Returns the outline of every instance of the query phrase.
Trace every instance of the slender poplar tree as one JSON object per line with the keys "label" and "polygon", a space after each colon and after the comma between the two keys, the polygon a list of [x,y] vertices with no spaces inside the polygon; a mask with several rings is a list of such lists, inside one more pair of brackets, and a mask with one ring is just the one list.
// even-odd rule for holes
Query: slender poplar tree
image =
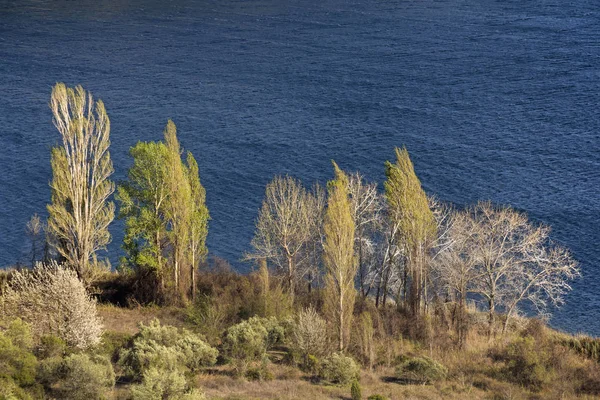
{"label": "slender poplar tree", "polygon": [[350,329],[356,293],[354,282],[357,266],[354,254],[354,247],[355,225],[352,215],[348,181],[347,175],[333,162],[335,178],[328,183],[328,196],[324,227],[325,240],[324,245],[324,264],[326,269],[325,284],[325,309],[330,321],[336,325],[336,334],[340,351],[344,350],[345,346],[349,343]]}
{"label": "slender poplar tree", "polygon": [[62,145],[52,149],[51,158],[52,173],[51,190],[51,202],[47,207],[49,213],[48,228],[50,235],[55,238],[55,249],[77,273],[84,283],[89,284],[92,272],[90,261],[95,258],[98,250],[104,249],[110,241],[108,227],[114,218],[114,204],[107,199],[114,191],[114,185],[109,179],[113,172],[109,149],[110,122],[102,100],[94,101],[92,95],[80,86],[69,88],[64,83],[57,83],[52,91],[50,105],[53,115],[53,123],[61,135]]}
{"label": "slender poplar tree", "polygon": [[427,291],[428,266],[427,259],[428,247],[436,236],[436,225],[434,216],[429,206],[427,197],[415,172],[407,150],[396,148],[396,163],[385,162],[387,181],[384,183],[385,195],[388,205],[388,213],[392,223],[400,228],[395,233],[394,240],[403,251],[405,260],[403,274],[403,293],[404,299],[412,313],[416,315],[426,307]]}
{"label": "slender poplar tree", "polygon": [[195,300],[196,282],[196,271],[200,262],[205,260],[207,253],[206,240],[208,232],[208,221],[210,218],[208,209],[206,206],[206,192],[200,181],[198,164],[190,151],[187,155],[188,176],[191,193],[190,200],[189,237],[189,249],[191,276],[191,286],[190,288],[192,300]]}

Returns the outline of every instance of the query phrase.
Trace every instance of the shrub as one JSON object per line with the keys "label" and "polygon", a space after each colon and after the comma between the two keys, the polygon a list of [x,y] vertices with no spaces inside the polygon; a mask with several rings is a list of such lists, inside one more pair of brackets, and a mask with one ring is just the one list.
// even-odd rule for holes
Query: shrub
{"label": "shrub", "polygon": [[379,394],[375,394],[368,397],[367,400],[389,400],[384,396]]}
{"label": "shrub", "polygon": [[11,323],[6,331],[0,333],[0,376],[5,378],[9,381],[13,381],[14,385],[20,387],[33,385],[35,381],[37,363],[37,359],[30,351],[31,347],[29,326],[20,320],[16,320]]}
{"label": "shrub", "polygon": [[37,354],[40,359],[43,359],[55,357],[61,357],[65,354],[67,347],[65,342],[60,338],[56,336],[52,335],[45,335],[40,338],[40,343],[37,349]]}
{"label": "shrub", "polygon": [[159,370],[174,371],[195,370],[202,366],[213,365],[216,361],[218,351],[207,344],[196,335],[184,329],[180,331],[176,328],[171,326],[161,326],[159,320],[155,319],[148,325],[140,324],[140,331],[131,341],[128,347],[121,350],[118,363],[123,368],[126,375],[139,380],[145,372],[152,368]]}
{"label": "shrub", "polygon": [[44,335],[52,334],[61,338],[70,346],[82,349],[99,343],[102,330],[102,326],[96,311],[96,303],[90,296],[74,271],[58,265],[55,262],[49,265],[38,264],[33,270],[14,271],[9,284],[5,287],[1,305],[6,316],[22,318],[31,325],[34,337],[38,338]]}
{"label": "shrub", "polygon": [[137,385],[133,385],[131,389],[131,395],[133,400],[160,400],[164,399],[183,400],[204,400],[205,396],[199,390],[189,388],[183,375],[175,371],[166,371],[155,368],[150,368],[144,372],[142,379],[142,383]]}
{"label": "shrub", "polygon": [[332,355],[324,359],[319,370],[319,377],[324,380],[335,384],[346,385],[352,382],[353,380],[358,379],[360,370],[355,361],[351,358],[339,353],[333,353]]}
{"label": "shrub", "polygon": [[251,361],[252,360],[260,360],[265,356],[267,348],[268,336],[268,332],[262,324],[255,319],[250,319],[239,323],[230,327],[226,332],[224,338],[223,347],[228,355],[234,359]]}
{"label": "shrub", "polygon": [[534,390],[539,390],[545,382],[549,380],[550,374],[545,365],[543,359],[544,355],[542,349],[536,349],[534,339],[530,336],[517,338],[506,346],[505,353],[501,357],[506,364],[504,371],[505,374],[510,381],[520,384]]}
{"label": "shrub", "polygon": [[115,375],[111,363],[107,358],[99,356],[90,356],[86,354],[73,354],[63,359],[57,358],[50,358],[42,362],[38,371],[39,379],[53,396],[63,399],[84,400],[97,399],[104,398],[106,392],[112,389],[115,383]]}
{"label": "shrub", "polygon": [[431,383],[431,382],[445,379],[447,372],[446,367],[436,361],[426,357],[409,357],[396,366],[396,377],[399,379],[412,382],[425,383]]}
{"label": "shrub", "polygon": [[125,347],[131,341],[132,337],[130,334],[121,332],[109,331],[105,331],[102,336],[100,344],[96,349],[97,354],[102,354],[108,357],[113,361],[117,362],[118,358],[120,349]]}
{"label": "shrub", "polygon": [[356,379],[352,381],[351,390],[351,396],[352,400],[362,400],[362,396],[361,387],[358,381]]}
{"label": "shrub", "polygon": [[248,367],[245,373],[246,378],[251,381],[269,381],[274,379],[274,376],[268,368],[268,359],[264,358],[261,362],[256,365],[252,365]]}
{"label": "shrub", "polygon": [[291,346],[295,352],[299,354],[302,360],[303,367],[307,369],[308,358],[310,355],[318,357],[325,355],[327,347],[327,339],[326,323],[324,319],[320,317],[314,308],[309,308],[299,312],[294,327],[293,325],[292,341]]}

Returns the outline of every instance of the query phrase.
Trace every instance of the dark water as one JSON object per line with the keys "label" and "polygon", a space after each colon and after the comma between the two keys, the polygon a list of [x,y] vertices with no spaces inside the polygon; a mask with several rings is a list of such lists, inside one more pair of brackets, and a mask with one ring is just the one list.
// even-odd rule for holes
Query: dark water
{"label": "dark water", "polygon": [[[571,248],[582,266],[584,279],[576,282],[564,308],[556,313],[552,324],[563,329],[600,335],[599,282],[600,149],[598,105],[600,101],[600,10],[596,1],[576,0],[502,1],[480,0],[446,1],[284,0],[238,1],[0,0],[0,266],[24,260],[28,249],[23,225],[34,212],[44,214],[49,195],[49,148],[59,140],[47,105],[51,87],[56,81],[83,85],[105,101],[112,123],[112,154],[118,179],[123,179],[130,162],[126,151],[139,140],[159,140],[168,117],[177,122],[181,143],[198,158],[212,216],[208,245],[212,252],[247,270],[239,259],[248,246],[265,185],[275,174],[290,173],[308,182],[327,180],[332,174],[330,158],[348,170],[362,170],[369,178],[383,181],[383,161],[393,158],[393,146],[407,145],[426,191],[462,205],[484,199],[509,204],[554,227],[554,238]],[[114,264],[118,258],[122,224],[114,223],[110,254]]]}

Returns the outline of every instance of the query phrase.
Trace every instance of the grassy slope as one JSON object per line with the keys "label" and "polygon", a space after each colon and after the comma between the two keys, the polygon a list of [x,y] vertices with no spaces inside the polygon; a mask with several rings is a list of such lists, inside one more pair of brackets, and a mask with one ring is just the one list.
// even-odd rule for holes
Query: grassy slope
{"label": "grassy slope", "polygon": [[[509,383],[494,374],[498,367],[490,358],[490,351],[513,339],[514,335],[491,344],[485,337],[472,333],[467,350],[452,350],[441,348],[419,349],[407,344],[405,350],[410,353],[430,356],[442,362],[449,370],[449,376],[444,382],[433,385],[417,385],[401,384],[393,379],[394,368],[378,367],[373,371],[361,371],[361,382],[363,398],[373,394],[381,394],[391,399],[560,399],[576,398],[591,399],[600,397],[575,394],[570,386],[561,381],[572,375],[575,381],[579,370],[597,369],[596,363],[576,355],[571,350],[565,349],[560,357],[565,360],[547,385],[539,392],[530,392],[516,384]],[[229,366],[219,366],[205,370],[196,377],[197,385],[203,389],[209,399],[285,399],[350,399],[350,388],[311,383],[310,377],[297,369],[276,361],[269,366],[276,379],[265,382],[252,382],[232,377]],[[101,305],[98,311],[104,321],[107,331],[136,334],[139,322],[146,323],[154,318],[160,319],[162,323],[181,327],[185,326],[182,310],[177,308],[143,307],[130,309]],[[127,398],[127,385],[118,385],[113,394],[114,399]],[[273,361],[280,358],[272,354]],[[547,330],[552,335],[559,334]]]}

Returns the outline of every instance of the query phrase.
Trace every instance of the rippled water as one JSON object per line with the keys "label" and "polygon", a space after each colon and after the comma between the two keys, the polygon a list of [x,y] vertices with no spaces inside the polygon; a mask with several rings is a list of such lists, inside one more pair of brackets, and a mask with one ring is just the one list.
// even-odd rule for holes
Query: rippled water
{"label": "rippled water", "polygon": [[[168,117],[177,123],[181,143],[198,158],[212,216],[208,244],[211,251],[245,270],[249,268],[238,260],[248,247],[265,184],[276,174],[291,173],[308,183],[332,176],[330,158],[348,170],[362,170],[369,178],[383,181],[383,161],[393,158],[393,146],[407,145],[426,191],[462,205],[484,199],[509,204],[554,227],[554,238],[571,248],[582,265],[584,279],[575,283],[573,292],[552,321],[556,327],[600,335],[599,282],[600,148],[598,106],[600,98],[599,3],[584,0],[496,1],[485,0],[419,1],[309,0],[213,1],[99,0],[1,0],[0,9],[0,266],[24,260],[28,250],[23,226],[33,212],[43,213],[49,197],[49,148],[59,140],[47,105],[53,83],[82,84],[105,102],[112,122],[112,153],[117,179],[123,179],[130,162],[127,150],[139,140],[158,140]],[[114,264],[119,256],[122,225],[115,222],[110,253]]]}

